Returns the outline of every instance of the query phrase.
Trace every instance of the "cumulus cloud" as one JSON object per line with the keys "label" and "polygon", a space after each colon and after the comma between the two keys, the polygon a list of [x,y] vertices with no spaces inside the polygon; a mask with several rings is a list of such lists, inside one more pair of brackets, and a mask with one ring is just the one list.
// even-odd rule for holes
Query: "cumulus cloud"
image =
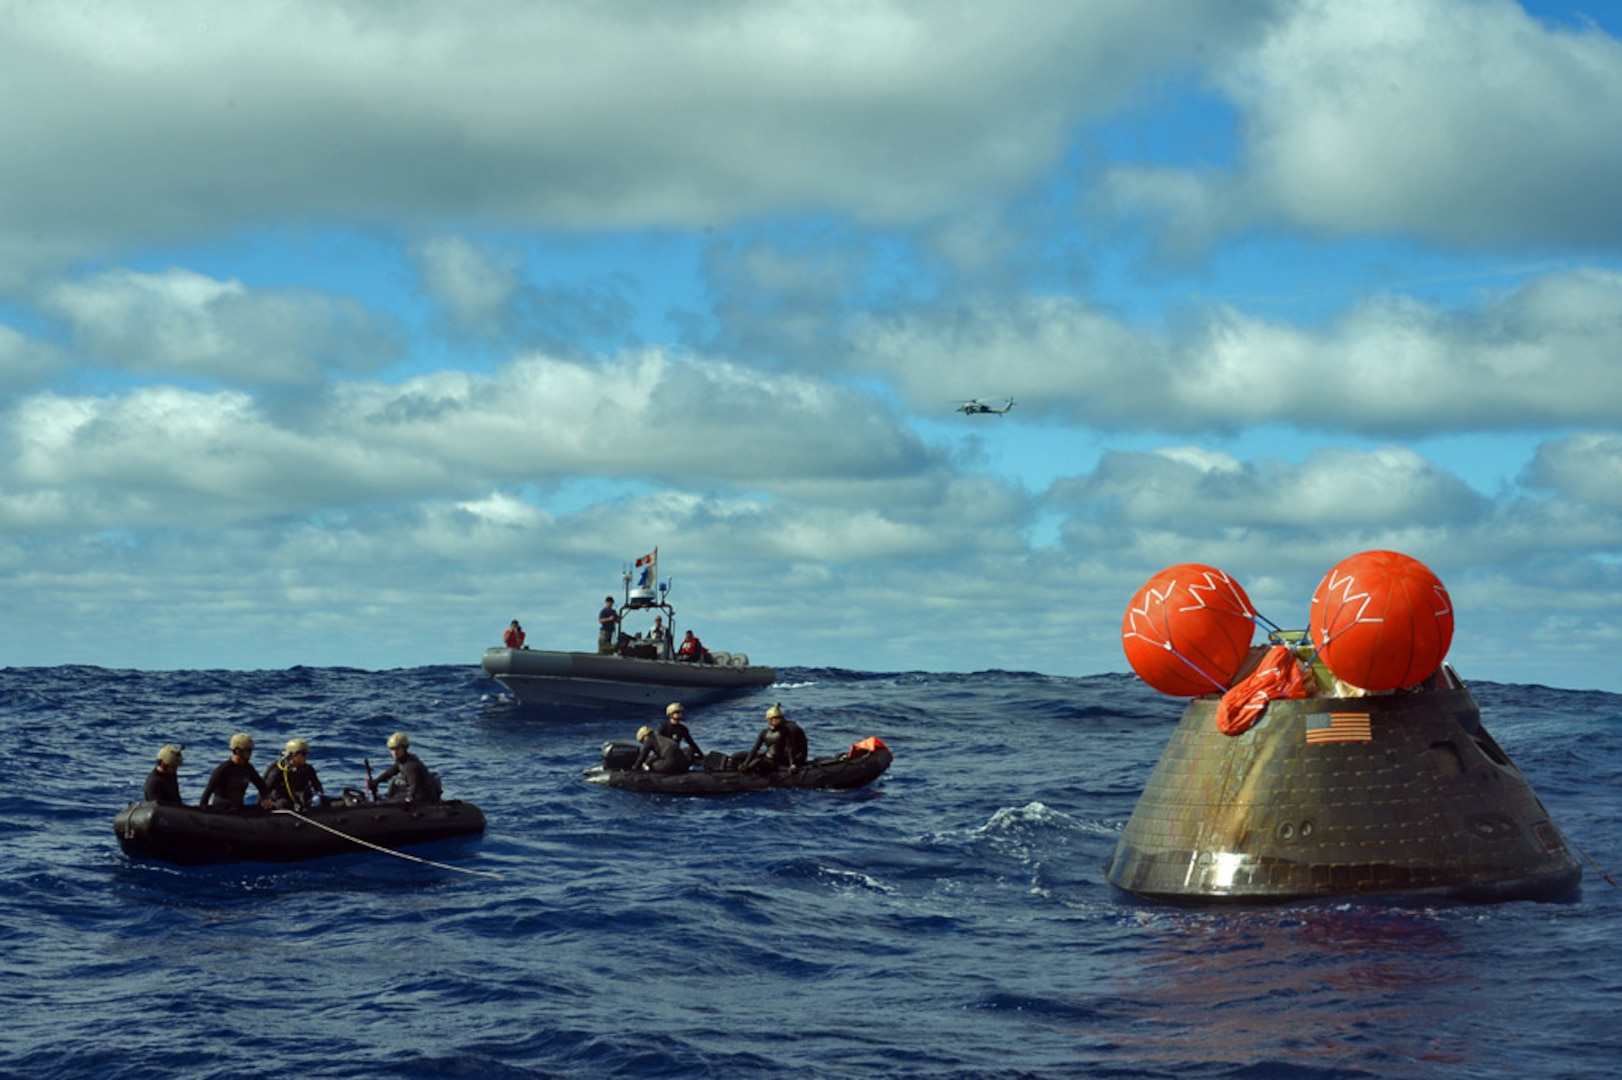
{"label": "cumulus cloud", "polygon": [[6,325],[0,323],[0,394],[35,388],[62,370],[66,363],[59,351],[43,343],[30,338]]}
{"label": "cumulus cloud", "polygon": [[521,285],[519,256],[515,252],[498,250],[458,236],[441,236],[420,243],[414,248],[413,255],[426,288],[458,323],[474,325],[503,319]]}
{"label": "cumulus cloud", "polygon": [[440,326],[451,339],[577,355],[609,352],[634,344],[636,310],[627,295],[629,283],[619,277],[541,285],[527,279],[522,252],[515,248],[477,242],[458,235],[445,234],[414,244],[409,254],[429,298],[437,305]]}
{"label": "cumulus cloud", "polygon": [[720,361],[669,359],[650,351],[599,365],[537,356],[514,362],[489,375],[444,372],[395,384],[338,383],[296,416],[275,415],[242,391],[201,392],[169,387],[144,387],[110,396],[35,395],[17,403],[7,418],[8,459],[0,468],[0,488],[14,495],[75,491],[89,522],[225,522],[310,513],[331,506],[407,498],[474,498],[490,484],[551,483],[578,477],[648,478],[690,489],[718,486],[788,492],[812,502],[851,498],[906,507],[932,501],[940,458],[870,398],[821,380],[785,374],[766,375]]}
{"label": "cumulus cloud", "polygon": [[1097,515],[1132,525],[1175,525],[1192,536],[1204,531],[1295,529],[1339,530],[1397,523],[1415,526],[1465,523],[1484,512],[1485,502],[1460,481],[1406,448],[1388,447],[1369,452],[1326,450],[1313,453],[1299,466],[1271,460],[1241,462],[1228,455],[1189,447],[1171,447],[1145,453],[1109,452],[1090,475],[1055,482],[1050,497],[1060,503],[1090,504]]}
{"label": "cumulus cloud", "polygon": [[0,105],[0,137],[30,168],[10,177],[0,204],[5,269],[144,236],[196,236],[246,220],[473,221],[568,227],[716,224],[815,207],[887,224],[917,222],[1028,182],[1062,156],[1073,124],[1128,99],[1159,71],[1188,66],[1252,31],[1271,4],[1129,0],[1073,6],[1026,0],[985,9],[887,1],[867,4],[689,5],[663,12],[639,2],[596,4],[502,0],[459,6],[277,0],[225,8],[195,0],[174,4],[36,8],[12,26],[0,49],[11,90]]}
{"label": "cumulus cloud", "polygon": [[1239,110],[1242,147],[1234,169],[1218,171],[1130,163],[1107,173],[1099,190],[1112,207],[1161,215],[1168,247],[1183,254],[1199,250],[1215,236],[1277,222],[1327,235],[1411,234],[1470,248],[1488,244],[1607,246],[1622,240],[1622,217],[1613,193],[1622,187],[1622,43],[1591,24],[1562,28],[1542,24],[1510,0],[1383,0],[1353,5],[1313,0],[1286,7],[1268,35],[1214,64],[1211,83]]}
{"label": "cumulus cloud", "polygon": [[1193,311],[1171,332],[1130,326],[1077,299],[1067,297],[997,298],[938,309],[857,315],[852,321],[853,354],[871,367],[890,372],[915,408],[935,408],[942,386],[993,386],[1018,398],[1021,409],[1106,428],[1143,428],[1177,432],[1283,424],[1375,435],[1544,428],[1612,421],[1622,407],[1622,274],[1593,269],[1542,276],[1469,310],[1441,308],[1399,296],[1377,296],[1358,303],[1321,329],[1274,322],[1220,304]]}
{"label": "cumulus cloud", "polygon": [[53,496],[77,506],[79,528],[218,525],[307,513],[344,502],[427,495],[446,484],[444,465],[428,456],[369,446],[320,421],[303,431],[279,426],[247,395],[234,391],[206,393],[161,387],[137,389],[121,396],[70,398],[48,393],[21,401],[7,418],[9,455],[2,474],[5,489],[37,499]]}
{"label": "cumulus cloud", "polygon": [[1622,435],[1612,432],[1584,432],[1543,444],[1523,474],[1523,482],[1567,498],[1588,502],[1614,510],[1622,510]]}
{"label": "cumulus cloud", "polygon": [[353,301],[304,289],[248,289],[241,281],[217,279],[176,267],[158,274],[116,269],[81,279],[56,283],[45,290],[38,305],[43,312],[65,323],[79,358],[104,367],[140,373],[206,377],[231,382],[293,386],[318,384],[332,370],[371,370],[396,355],[401,345],[392,322]]}

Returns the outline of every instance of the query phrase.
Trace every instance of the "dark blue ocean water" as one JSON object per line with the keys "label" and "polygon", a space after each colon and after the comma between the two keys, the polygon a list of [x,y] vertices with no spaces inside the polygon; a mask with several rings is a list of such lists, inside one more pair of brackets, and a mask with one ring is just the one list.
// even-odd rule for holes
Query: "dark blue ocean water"
{"label": "dark blue ocean water", "polygon": [[[1622,1071],[1622,896],[1589,867],[1581,896],[1567,903],[1482,906],[1341,902],[1197,911],[1140,902],[1105,885],[1100,871],[1181,710],[1128,676],[870,674],[789,668],[769,693],[689,715],[704,749],[744,750],[776,698],[808,729],[814,754],[878,733],[897,753],[891,772],[863,792],[769,792],[706,802],[594,788],[579,778],[607,738],[626,737],[647,717],[544,716],[517,705],[477,669],[133,672],[70,667],[0,671],[0,1076],[36,1078],[417,1077],[1607,1077]],[[484,807],[490,830],[481,840],[410,850],[499,880],[371,854],[298,864],[183,869],[126,860],[111,831],[111,816],[134,798],[162,742],[188,744],[181,791],[192,801],[235,730],[255,735],[262,767],[290,735],[306,736],[328,791],[358,784],[395,729],[405,730],[452,795]],[[1486,726],[1523,769],[1568,837],[1613,876],[1622,873],[1622,696],[1476,683]]]}

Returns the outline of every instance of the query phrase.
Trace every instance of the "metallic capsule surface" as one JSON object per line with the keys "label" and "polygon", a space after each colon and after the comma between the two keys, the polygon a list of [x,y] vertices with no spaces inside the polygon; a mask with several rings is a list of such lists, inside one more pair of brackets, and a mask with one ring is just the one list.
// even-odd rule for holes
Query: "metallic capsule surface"
{"label": "metallic capsule surface", "polygon": [[1184,905],[1274,902],[1347,895],[1422,894],[1472,901],[1561,898],[1580,886],[1582,868],[1525,777],[1485,730],[1473,695],[1448,672],[1445,687],[1350,698],[1320,697],[1271,701],[1256,726],[1237,736],[1224,735],[1215,726],[1216,696],[1191,701],[1131,816],[1104,873],[1110,883],[1135,895]]}

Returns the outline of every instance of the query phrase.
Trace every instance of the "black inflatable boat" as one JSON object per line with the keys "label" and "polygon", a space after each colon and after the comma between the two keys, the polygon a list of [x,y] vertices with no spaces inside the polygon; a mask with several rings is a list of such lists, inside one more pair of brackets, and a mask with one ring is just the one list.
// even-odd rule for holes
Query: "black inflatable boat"
{"label": "black inflatable boat", "polygon": [[875,736],[854,744],[849,751],[833,756],[812,759],[802,766],[766,774],[738,770],[736,758],[712,751],[700,767],[677,773],[659,773],[629,768],[640,751],[636,743],[610,742],[604,745],[603,764],[586,770],[584,777],[587,781],[619,789],[684,796],[709,796],[761,791],[776,788],[831,789],[856,789],[871,783],[887,770],[893,759],[892,751]]}
{"label": "black inflatable boat", "polygon": [[185,865],[241,861],[287,862],[365,851],[371,845],[388,849],[484,833],[487,821],[476,805],[458,800],[435,803],[371,802],[348,797],[343,801],[300,812],[259,809],[222,810],[145,802],[133,804],[115,816],[113,825],[121,847],[127,855]]}

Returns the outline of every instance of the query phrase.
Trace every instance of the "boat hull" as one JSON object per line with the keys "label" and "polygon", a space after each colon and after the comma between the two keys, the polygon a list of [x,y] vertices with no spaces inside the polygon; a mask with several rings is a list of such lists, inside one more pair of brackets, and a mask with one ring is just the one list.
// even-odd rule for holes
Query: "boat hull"
{"label": "boat hull", "polygon": [[699,769],[673,774],[595,767],[585,772],[586,781],[618,789],[681,796],[716,796],[778,789],[805,789],[848,790],[864,787],[879,778],[890,766],[894,756],[888,748],[881,746],[872,751],[855,755],[846,754],[814,760],[799,768],[766,775],[732,769],[719,770]]}
{"label": "boat hull", "polygon": [[430,804],[380,803],[323,806],[304,813],[276,812],[251,808],[237,812],[143,802],[132,805],[115,816],[114,829],[123,852],[130,856],[186,865],[240,861],[287,862],[365,851],[367,843],[388,849],[484,833],[486,822],[482,811],[472,803],[453,801]]}
{"label": "boat hull", "polygon": [[1127,892],[1153,899],[1184,904],[1274,902],[1363,894],[1421,894],[1473,901],[1561,898],[1579,887],[1582,868],[1523,775],[1482,726],[1472,694],[1461,687],[1358,698],[1314,698],[1270,701],[1257,725],[1239,736],[1224,736],[1215,726],[1216,698],[1191,701],[1126,826],[1104,872],[1108,881]]}
{"label": "boat hull", "polygon": [[602,654],[496,647],[485,650],[482,667],[521,702],[590,708],[659,705],[678,699],[690,704],[725,699],[770,686],[775,680],[775,670],[766,666],[700,664]]}

